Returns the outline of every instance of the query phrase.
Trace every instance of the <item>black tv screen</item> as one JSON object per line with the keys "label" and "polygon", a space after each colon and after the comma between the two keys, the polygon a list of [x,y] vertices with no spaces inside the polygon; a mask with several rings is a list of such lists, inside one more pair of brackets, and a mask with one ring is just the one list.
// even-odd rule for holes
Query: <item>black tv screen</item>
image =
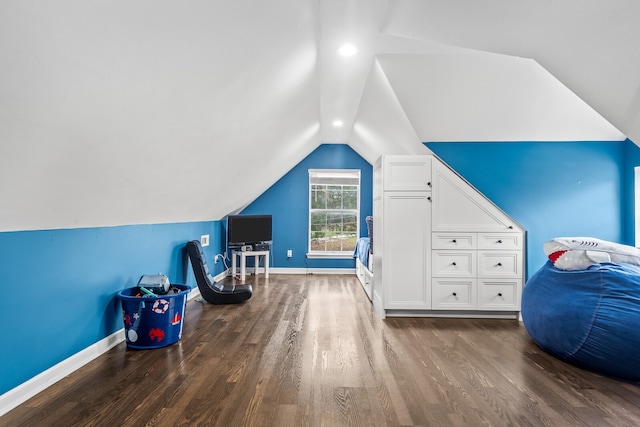
{"label": "black tv screen", "polygon": [[229,247],[239,247],[239,246],[272,241],[272,215],[232,215],[227,217],[227,235]]}

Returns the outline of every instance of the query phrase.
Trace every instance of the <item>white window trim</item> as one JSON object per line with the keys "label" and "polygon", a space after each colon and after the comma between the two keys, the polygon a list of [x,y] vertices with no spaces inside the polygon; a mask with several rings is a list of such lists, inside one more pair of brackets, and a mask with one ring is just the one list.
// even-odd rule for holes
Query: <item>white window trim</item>
{"label": "white window trim", "polygon": [[[360,205],[361,183],[361,169],[308,169],[308,194],[310,197],[311,191],[311,182],[310,178],[312,174],[324,174],[336,176],[342,174],[352,177],[357,174],[358,181],[357,202],[357,225],[356,236],[360,236],[360,217],[361,209]],[[336,251],[332,252],[318,251],[311,251],[310,247],[311,245],[311,199],[309,196],[308,213],[307,244],[307,258],[324,259],[348,259],[353,258],[353,251]]]}
{"label": "white window trim", "polygon": [[312,259],[353,259],[353,251],[335,252],[321,252],[315,251],[317,252],[307,252],[306,257]]}

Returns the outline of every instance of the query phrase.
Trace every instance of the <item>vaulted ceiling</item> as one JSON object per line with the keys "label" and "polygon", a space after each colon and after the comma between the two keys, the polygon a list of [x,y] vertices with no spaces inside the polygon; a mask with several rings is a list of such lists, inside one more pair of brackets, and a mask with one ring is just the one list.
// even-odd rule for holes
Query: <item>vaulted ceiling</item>
{"label": "vaulted ceiling", "polygon": [[[640,4],[634,0],[570,0],[529,2],[506,0],[235,0],[21,1],[0,1],[0,231],[215,220],[244,207],[322,143],[345,143],[371,162],[384,153],[425,153],[424,141],[619,141],[627,138],[640,143]],[[336,50],[347,41],[359,49],[353,57],[341,57]],[[339,118],[342,127],[331,124]]]}

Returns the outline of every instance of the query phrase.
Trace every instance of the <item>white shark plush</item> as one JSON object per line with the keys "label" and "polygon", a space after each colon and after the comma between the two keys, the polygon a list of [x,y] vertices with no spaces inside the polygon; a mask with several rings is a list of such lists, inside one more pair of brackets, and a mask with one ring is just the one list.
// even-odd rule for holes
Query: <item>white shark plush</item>
{"label": "white shark plush", "polygon": [[578,270],[585,269],[593,264],[605,262],[634,264],[640,266],[640,248],[620,244],[589,237],[560,237],[547,241],[544,245],[544,252],[556,268],[564,270]]}

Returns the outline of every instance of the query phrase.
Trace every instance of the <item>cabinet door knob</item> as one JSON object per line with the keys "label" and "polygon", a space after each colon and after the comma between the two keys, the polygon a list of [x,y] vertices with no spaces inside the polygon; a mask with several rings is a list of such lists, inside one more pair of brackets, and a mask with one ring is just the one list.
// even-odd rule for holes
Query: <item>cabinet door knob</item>
{"label": "cabinet door knob", "polygon": [[455,292],[454,291],[452,295],[455,297],[457,296],[457,293]]}
{"label": "cabinet door knob", "polygon": [[431,201],[431,196],[428,196],[427,199],[429,201]]}
{"label": "cabinet door knob", "polygon": [[502,293],[498,293],[498,296],[501,297],[502,297]]}
{"label": "cabinet door knob", "polygon": [[452,243],[457,243],[456,239],[454,239],[453,238]]}
{"label": "cabinet door knob", "polygon": [[431,182],[428,182],[427,185],[429,187],[433,186],[432,185]]}

